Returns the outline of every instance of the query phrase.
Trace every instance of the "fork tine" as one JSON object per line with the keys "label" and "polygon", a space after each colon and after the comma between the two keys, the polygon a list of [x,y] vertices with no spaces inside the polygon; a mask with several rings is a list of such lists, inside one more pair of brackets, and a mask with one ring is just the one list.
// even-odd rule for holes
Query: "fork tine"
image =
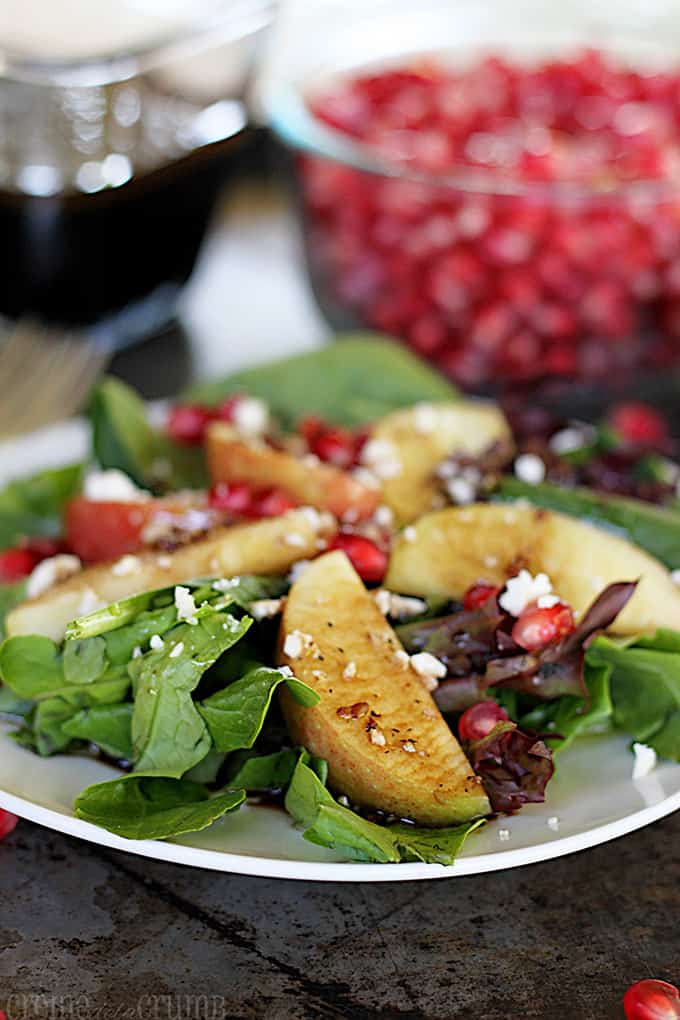
{"label": "fork tine", "polygon": [[94,342],[85,336],[44,327],[37,323],[24,321],[19,323],[0,347],[0,377],[6,397],[0,404],[0,435],[14,435],[69,416],[79,410],[92,385],[107,363],[109,356],[95,347]]}

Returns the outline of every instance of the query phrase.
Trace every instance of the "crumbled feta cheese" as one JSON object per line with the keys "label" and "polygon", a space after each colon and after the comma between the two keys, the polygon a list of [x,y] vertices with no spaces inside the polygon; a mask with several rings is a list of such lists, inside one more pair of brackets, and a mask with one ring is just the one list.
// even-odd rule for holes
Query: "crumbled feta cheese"
{"label": "crumbled feta cheese", "polygon": [[283,600],[279,598],[277,599],[262,599],[254,601],[249,605],[249,614],[257,621],[273,617],[279,614],[282,608]]}
{"label": "crumbled feta cheese", "polygon": [[58,555],[45,559],[36,565],[29,577],[26,586],[26,594],[28,598],[34,598],[42,594],[61,582],[78,573],[82,567],[80,559],[74,555],[66,554],[58,554]]}
{"label": "crumbled feta cheese", "polygon": [[364,446],[361,453],[361,463],[380,479],[384,480],[395,477],[401,474],[402,468],[397,449],[391,442],[387,440],[374,438],[369,440]]}
{"label": "crumbled feta cheese", "polygon": [[547,823],[548,828],[555,832],[559,831],[560,824],[558,816],[552,816],[548,818]]}
{"label": "crumbled feta cheese", "polygon": [[290,546],[299,548],[305,546],[306,542],[304,537],[298,533],[286,533],[283,538],[284,543]]}
{"label": "crumbled feta cheese", "polygon": [[537,607],[541,609],[546,609],[551,608],[560,602],[560,598],[554,594],[540,596],[537,600]]}
{"label": "crumbled feta cheese", "polygon": [[[365,467],[360,466],[353,469],[351,473],[353,478],[362,485],[368,488],[377,489],[381,488],[381,483],[380,479],[375,472]],[[348,519],[345,513],[344,518]]]}
{"label": "crumbled feta cheese", "polygon": [[388,528],[392,526],[394,519],[394,514],[390,507],[383,505],[379,505],[376,510],[374,516],[375,523],[380,527],[384,528]]}
{"label": "crumbled feta cheese", "polygon": [[412,542],[416,540],[417,534],[416,529],[410,525],[403,529],[402,535],[403,539],[408,542]]}
{"label": "crumbled feta cheese", "polygon": [[159,555],[156,560],[157,566],[161,569],[169,569],[172,565],[172,558],[167,555]]}
{"label": "crumbled feta cheese", "polygon": [[248,397],[242,397],[235,401],[232,418],[233,424],[237,431],[245,436],[256,437],[264,435],[268,430],[270,421],[268,408],[264,402],[256,398]]}
{"label": "crumbled feta cheese", "polygon": [[538,484],[544,480],[546,472],[546,466],[542,458],[533,453],[525,453],[516,458],[514,465],[514,472],[517,478],[526,483],[531,485]]}
{"label": "crumbled feta cheese", "polygon": [[499,599],[499,606],[513,616],[518,617],[528,605],[543,596],[552,594],[552,587],[549,577],[544,573],[540,573],[533,577],[527,569],[521,569],[518,575],[506,581],[506,589]]}
{"label": "crumbled feta cheese", "polygon": [[402,668],[407,668],[410,663],[410,657],[408,653],[403,649],[399,649],[393,654],[396,660]]}
{"label": "crumbled feta cheese", "polygon": [[671,579],[675,585],[680,586],[680,569],[676,569],[671,572]]}
{"label": "crumbled feta cheese", "polygon": [[357,667],[355,661],[350,661],[345,667],[343,671],[342,676],[344,680],[349,681],[355,678],[357,674]]}
{"label": "crumbled feta cheese", "polygon": [[315,467],[321,463],[320,458],[315,454],[307,452],[301,459],[302,463],[306,466],[311,467]]}
{"label": "crumbled feta cheese", "polygon": [[165,647],[164,642],[161,636],[157,634],[151,636],[149,644],[152,650],[161,650]]}
{"label": "crumbled feta cheese", "polygon": [[283,646],[283,654],[292,659],[300,657],[305,647],[309,647],[313,642],[311,636],[298,630],[294,630],[286,636]]}
{"label": "crumbled feta cheese", "polygon": [[103,604],[97,596],[93,589],[88,586],[83,590],[78,609],[78,616],[86,616],[100,608]]}
{"label": "crumbled feta cheese", "polygon": [[141,565],[138,556],[128,554],[122,557],[111,566],[111,573],[116,576],[125,576],[137,572]]}
{"label": "crumbled feta cheese", "polygon": [[132,655],[132,659],[136,659],[141,657],[143,653],[142,654],[142,650],[140,646],[136,646],[133,648]]}
{"label": "crumbled feta cheese", "polygon": [[645,777],[656,767],[657,761],[657,755],[655,750],[647,745],[637,742],[633,742],[632,749],[635,756],[635,760],[632,775],[633,780],[637,780]]}
{"label": "crumbled feta cheese", "polygon": [[416,753],[416,748],[413,742],[409,740],[404,740],[401,745],[403,750],[408,753]]}
{"label": "crumbled feta cheese", "polygon": [[447,494],[453,503],[457,505],[465,505],[474,502],[476,494],[474,484],[459,475],[448,480],[445,486]]}
{"label": "crumbled feta cheese", "polygon": [[295,583],[302,575],[309,566],[311,561],[307,559],[302,559],[293,564],[289,573],[288,579],[291,584]]}
{"label": "crumbled feta cheese", "polygon": [[220,578],[213,582],[212,587],[215,590],[222,593],[226,592],[231,589],[238,586],[241,582],[241,578],[238,576],[227,578]]}
{"label": "crumbled feta cheese", "polygon": [[388,615],[396,619],[403,619],[421,614],[427,609],[427,605],[422,599],[400,595],[385,589],[379,589],[374,592],[374,599],[378,608],[384,615]]}
{"label": "crumbled feta cheese", "polygon": [[304,506],[299,508],[299,513],[303,515],[307,520],[311,528],[316,532],[320,531],[326,522],[324,518],[328,515],[322,515],[315,507],[309,506]]}
{"label": "crumbled feta cheese", "polygon": [[349,808],[350,804],[349,798],[343,794],[337,797],[337,803],[344,807]]}
{"label": "crumbled feta cheese", "polygon": [[437,418],[435,410],[430,404],[424,403],[420,403],[415,406],[414,411],[414,427],[416,432],[423,434],[429,434],[435,431],[437,424]]}
{"label": "crumbled feta cheese", "polygon": [[420,652],[410,656],[410,662],[413,669],[419,676],[427,678],[441,679],[445,677],[447,673],[447,668],[442,662],[429,652]]}
{"label": "crumbled feta cheese", "polygon": [[558,455],[568,453],[581,448],[586,443],[586,437],[582,429],[574,427],[568,427],[554,434],[549,441],[549,445],[551,450]]}
{"label": "crumbled feta cheese", "polygon": [[178,658],[182,653],[184,649],[184,644],[180,641],[174,645],[172,649],[169,654],[169,658]]}
{"label": "crumbled feta cheese", "polygon": [[458,464],[449,460],[447,460],[440,463],[437,467],[435,473],[438,478],[442,480],[446,480],[452,478],[458,474],[459,468]]}
{"label": "crumbled feta cheese", "polygon": [[287,665],[283,665],[277,668],[281,675],[287,678],[294,677],[294,674],[291,668]]}
{"label": "crumbled feta cheese", "polygon": [[196,605],[190,589],[182,586],[176,586],[174,592],[174,600],[177,612],[178,621],[185,620],[189,623],[195,623]]}
{"label": "crumbled feta cheese", "polygon": [[83,494],[86,499],[98,502],[135,502],[150,498],[150,493],[137,487],[133,481],[123,472],[117,468],[103,471],[95,471],[88,474],[84,480]]}
{"label": "crumbled feta cheese", "polygon": [[371,743],[378,746],[385,746],[386,740],[383,732],[378,727],[374,727],[369,730],[369,735]]}
{"label": "crumbled feta cheese", "polygon": [[341,515],[341,520],[345,523],[351,524],[357,522],[360,516],[359,512],[356,508],[352,507],[348,507]]}
{"label": "crumbled feta cheese", "polygon": [[498,836],[500,842],[505,842],[509,841],[510,837],[510,831],[504,828],[498,829]]}

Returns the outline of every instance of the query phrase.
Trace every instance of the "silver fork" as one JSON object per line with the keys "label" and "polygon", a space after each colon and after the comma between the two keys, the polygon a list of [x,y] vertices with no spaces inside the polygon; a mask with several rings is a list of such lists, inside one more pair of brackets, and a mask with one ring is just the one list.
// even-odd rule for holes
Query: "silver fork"
{"label": "silver fork", "polygon": [[106,366],[111,353],[84,333],[48,326],[29,319],[22,319],[0,338],[0,437],[14,436],[69,417],[82,408],[94,383]]}

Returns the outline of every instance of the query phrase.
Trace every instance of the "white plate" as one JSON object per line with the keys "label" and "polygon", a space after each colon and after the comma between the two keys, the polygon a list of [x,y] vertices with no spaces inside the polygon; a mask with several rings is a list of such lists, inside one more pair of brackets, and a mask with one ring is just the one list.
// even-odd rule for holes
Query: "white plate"
{"label": "white plate", "polygon": [[[517,816],[493,821],[469,839],[453,868],[417,863],[392,865],[345,863],[338,855],[305,842],[282,810],[248,806],[220,820],[204,831],[171,841],[127,841],[72,816],[73,799],[87,784],[115,776],[115,770],[98,762],[70,756],[55,756],[45,760],[16,745],[0,726],[0,806],[30,820],[95,843],[157,859],[228,872],[274,877],[329,881],[398,881],[475,874],[546,860],[602,843],[644,826],[680,808],[680,765],[662,762],[649,776],[634,782],[631,777],[633,760],[625,737],[608,735],[579,741],[558,757],[558,771],[548,788],[548,804],[528,806]],[[0,485],[12,477],[81,457],[86,447],[86,433],[82,424],[73,422],[0,446]]]}

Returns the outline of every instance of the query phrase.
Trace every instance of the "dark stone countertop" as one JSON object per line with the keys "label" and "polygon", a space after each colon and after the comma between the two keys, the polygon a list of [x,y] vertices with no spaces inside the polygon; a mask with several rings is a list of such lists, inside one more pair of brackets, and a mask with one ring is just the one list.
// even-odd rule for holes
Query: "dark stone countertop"
{"label": "dark stone countertop", "polygon": [[621,995],[632,981],[651,976],[678,981],[680,969],[680,813],[626,838],[559,860],[505,872],[441,881],[367,885],[328,884],[259,879],[193,869],[143,859],[63,837],[23,821],[0,846],[0,1003],[11,1020],[30,1018],[221,1020],[232,1018],[311,1020],[403,1018],[414,1020],[622,1020]]}

